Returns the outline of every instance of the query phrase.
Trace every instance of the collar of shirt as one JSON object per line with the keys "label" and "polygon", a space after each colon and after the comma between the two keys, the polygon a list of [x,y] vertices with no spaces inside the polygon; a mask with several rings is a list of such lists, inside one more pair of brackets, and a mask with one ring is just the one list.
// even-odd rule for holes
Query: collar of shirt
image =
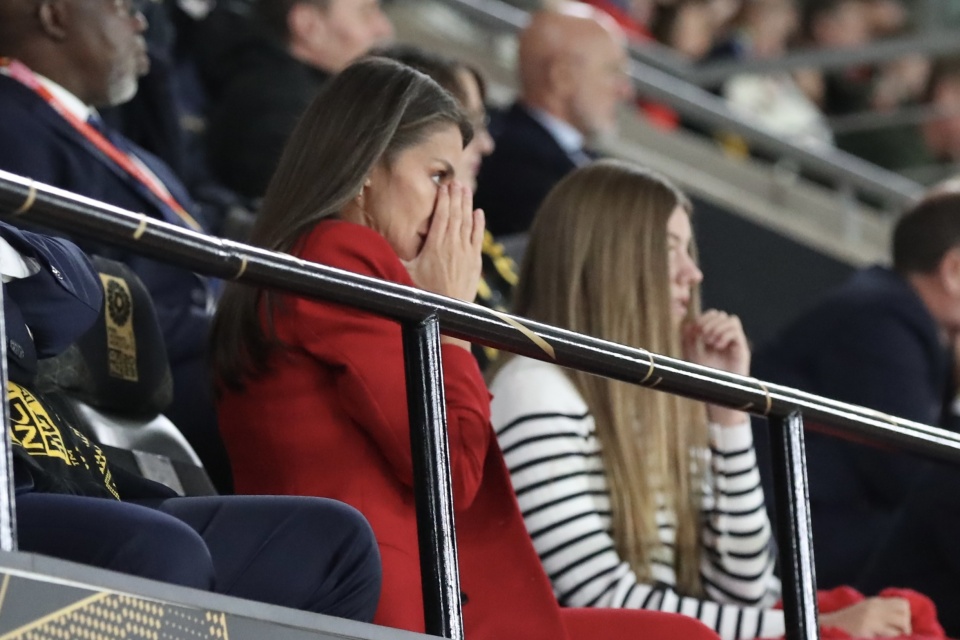
{"label": "collar of shirt", "polygon": [[96,111],[89,106],[85,104],[78,98],[60,85],[46,77],[39,74],[35,74],[37,79],[54,97],[58,103],[75,117],[82,122],[86,122],[92,115],[96,115]]}
{"label": "collar of shirt", "polygon": [[564,151],[569,155],[582,153],[584,144],[584,136],[572,125],[557,118],[543,110],[538,108],[528,107],[528,111],[533,118],[546,129]]}
{"label": "collar of shirt", "polygon": [[[36,72],[32,72],[38,82],[46,88],[62,106],[74,116],[83,122],[87,121],[92,115],[97,115],[96,110],[85,104],[78,98],[62,86],[46,77]],[[0,67],[0,74],[9,76],[11,74],[6,67]]]}
{"label": "collar of shirt", "polygon": [[[36,77],[38,82],[44,86],[62,106],[81,122],[86,122],[90,117],[97,114],[96,109],[84,104],[82,100],[65,89],[49,78],[33,71],[33,75]],[[0,67],[0,73],[6,76],[11,75],[6,67]]]}

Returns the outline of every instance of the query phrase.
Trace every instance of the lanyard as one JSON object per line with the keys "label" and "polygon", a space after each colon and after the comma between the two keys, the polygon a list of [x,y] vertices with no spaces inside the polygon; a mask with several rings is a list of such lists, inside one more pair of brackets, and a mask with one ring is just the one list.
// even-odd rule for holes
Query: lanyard
{"label": "lanyard", "polygon": [[190,229],[202,232],[202,226],[176,200],[159,180],[145,171],[126,153],[119,149],[94,127],[78,118],[68,109],[45,87],[28,67],[19,61],[0,57],[0,68],[5,68],[11,77],[35,92],[40,97],[98,150],[146,188],[173,211]]}

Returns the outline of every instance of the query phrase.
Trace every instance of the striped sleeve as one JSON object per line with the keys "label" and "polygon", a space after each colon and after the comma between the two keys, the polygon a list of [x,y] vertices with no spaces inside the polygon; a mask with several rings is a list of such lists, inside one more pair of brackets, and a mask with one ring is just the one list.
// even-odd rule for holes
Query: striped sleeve
{"label": "striped sleeve", "polygon": [[771,607],[780,597],[780,584],[774,574],[775,554],[772,533],[760,481],[750,423],[730,427],[711,426],[710,472],[712,479],[706,490],[703,503],[705,524],[702,535],[704,551],[701,566],[701,574],[706,593],[719,602],[750,606]]}
{"label": "striped sleeve", "polygon": [[784,634],[783,613],[683,597],[668,586],[640,583],[628,563],[619,557],[610,534],[610,504],[598,445],[593,434],[593,421],[578,393],[557,367],[541,364],[525,367],[505,367],[493,382],[492,419],[528,531],[562,606],[632,608],[680,613],[697,618],[718,632],[724,640],[746,640],[762,637],[778,637]]}

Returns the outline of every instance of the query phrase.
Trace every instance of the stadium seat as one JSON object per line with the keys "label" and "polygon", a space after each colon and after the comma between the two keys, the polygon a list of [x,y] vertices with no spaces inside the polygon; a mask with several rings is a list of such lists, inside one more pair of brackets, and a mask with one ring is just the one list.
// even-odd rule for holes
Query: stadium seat
{"label": "stadium seat", "polygon": [[161,332],[150,295],[141,281],[126,265],[94,256],[94,264],[104,285],[104,303],[99,319],[83,337],[57,357],[41,361],[37,387],[55,409],[103,447],[112,462],[135,474],[163,483],[183,495],[210,495],[216,493],[196,453],[176,426],[161,413],[172,400],[172,379]]}

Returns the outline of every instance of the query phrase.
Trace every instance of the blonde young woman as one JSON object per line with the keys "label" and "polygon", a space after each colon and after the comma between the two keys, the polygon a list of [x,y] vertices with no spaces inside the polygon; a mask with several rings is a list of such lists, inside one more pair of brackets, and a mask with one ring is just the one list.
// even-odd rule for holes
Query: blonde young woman
{"label": "blonde young woman", "polygon": [[[783,613],[771,608],[779,597],[779,583],[774,574],[774,547],[756,462],[750,425],[747,414],[565,369],[517,356],[500,363],[492,376],[492,418],[528,531],[563,606],[656,609],[695,616],[728,640],[783,636]],[[515,299],[517,314],[616,342],[632,345],[738,374],[749,374],[750,350],[739,320],[725,312],[699,310],[698,287],[703,277],[695,259],[689,200],[666,180],[634,166],[604,160],[578,170],[559,183],[543,203],[535,219]],[[872,600],[820,619],[864,638],[909,631],[909,609],[903,600]]]}

